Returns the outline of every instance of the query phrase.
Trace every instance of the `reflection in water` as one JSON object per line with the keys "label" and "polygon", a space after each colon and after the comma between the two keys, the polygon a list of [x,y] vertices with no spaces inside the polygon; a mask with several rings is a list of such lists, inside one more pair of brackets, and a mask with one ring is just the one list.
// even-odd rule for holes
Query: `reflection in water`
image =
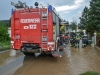
{"label": "reflection in water", "polygon": [[6,50],[8,51],[1,52],[0,55],[0,68],[5,65],[11,62],[17,57],[19,57],[21,53],[20,54],[18,50],[17,52],[17,56],[16,53],[16,51],[14,50]]}
{"label": "reflection in water", "polygon": [[11,50],[10,52],[10,56],[16,56],[16,50]]}
{"label": "reflection in water", "polygon": [[11,51],[5,51],[7,52],[0,53],[0,66],[4,66],[3,65],[7,63],[5,62],[8,57],[9,59],[10,55],[9,56],[10,52]]}
{"label": "reflection in water", "polygon": [[93,48],[89,47],[82,49],[78,49],[67,47],[65,52],[62,58],[55,58],[51,56],[41,55],[39,57],[31,56],[26,56],[24,57],[23,66],[18,69],[14,74],[15,75],[77,75],[87,71],[91,71],[100,72],[100,51]]}

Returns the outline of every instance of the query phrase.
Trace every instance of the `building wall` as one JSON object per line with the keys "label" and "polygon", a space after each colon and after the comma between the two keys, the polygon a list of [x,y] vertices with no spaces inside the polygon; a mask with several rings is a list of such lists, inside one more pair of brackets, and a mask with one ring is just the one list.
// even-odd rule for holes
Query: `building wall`
{"label": "building wall", "polygon": [[9,37],[11,37],[11,27],[9,27],[8,30]]}

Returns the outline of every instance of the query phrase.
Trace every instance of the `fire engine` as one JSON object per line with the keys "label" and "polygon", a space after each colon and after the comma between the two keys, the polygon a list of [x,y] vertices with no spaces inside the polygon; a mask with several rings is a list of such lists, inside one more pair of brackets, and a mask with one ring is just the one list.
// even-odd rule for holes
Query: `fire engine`
{"label": "fire engine", "polygon": [[[18,1],[18,3],[11,2],[11,6],[12,4],[15,8],[16,9],[12,9],[11,22],[11,45],[13,49],[17,51],[18,50],[19,50],[25,54],[26,55],[34,54],[38,53],[42,54],[46,53],[47,54],[52,54],[52,56],[57,57],[62,57],[63,51],[65,50],[65,46],[62,44],[64,44],[63,39],[63,35],[60,35],[60,26],[63,20],[60,17],[57,13],[55,9],[55,8],[48,4],[47,7],[42,6],[42,5],[37,2],[35,2],[35,7],[30,6],[30,7],[26,5],[25,1],[24,3],[20,1]],[[38,6],[41,5],[41,7]]]}

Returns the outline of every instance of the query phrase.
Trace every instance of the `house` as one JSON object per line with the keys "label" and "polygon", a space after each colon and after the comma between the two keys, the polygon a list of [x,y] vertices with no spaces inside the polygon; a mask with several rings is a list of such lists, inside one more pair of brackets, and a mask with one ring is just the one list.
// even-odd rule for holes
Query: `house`
{"label": "house", "polygon": [[11,27],[9,27],[8,30],[9,37],[11,37]]}

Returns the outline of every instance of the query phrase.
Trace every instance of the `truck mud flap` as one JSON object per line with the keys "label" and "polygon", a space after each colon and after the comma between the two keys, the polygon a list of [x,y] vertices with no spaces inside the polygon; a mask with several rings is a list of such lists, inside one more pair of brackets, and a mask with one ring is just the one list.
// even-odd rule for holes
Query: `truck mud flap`
{"label": "truck mud flap", "polygon": [[54,51],[53,53],[52,51],[52,56],[55,57],[62,57],[64,51]]}
{"label": "truck mud flap", "polygon": [[60,47],[59,45],[59,50],[63,51],[64,50],[66,49],[66,45],[61,45]]}
{"label": "truck mud flap", "polygon": [[66,45],[61,45],[60,47],[59,45],[59,50],[57,50],[53,52],[52,51],[52,56],[57,57],[62,57],[63,53],[66,48]]}

